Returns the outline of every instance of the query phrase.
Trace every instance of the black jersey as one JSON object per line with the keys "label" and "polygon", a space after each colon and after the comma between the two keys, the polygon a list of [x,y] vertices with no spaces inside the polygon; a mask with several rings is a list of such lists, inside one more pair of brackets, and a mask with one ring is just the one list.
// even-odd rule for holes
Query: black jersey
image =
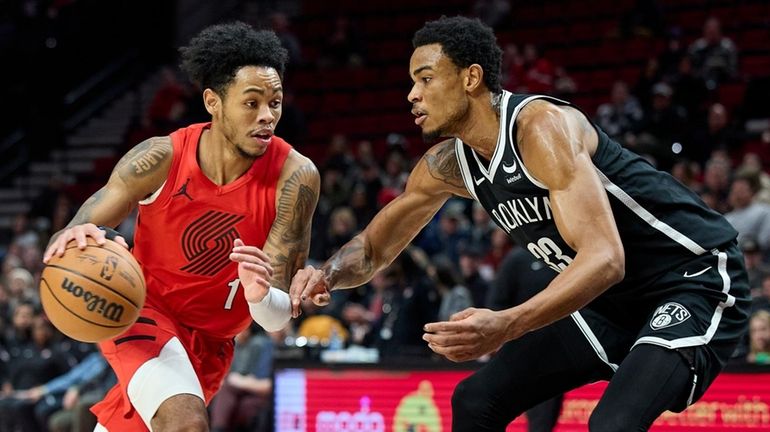
{"label": "black jersey", "polygon": [[[622,147],[597,127],[598,146],[592,159],[599,177],[605,188],[625,251],[625,279],[609,290],[608,296],[649,295],[649,284],[666,272],[735,239],[738,234],[721,215],[707,207],[697,195],[668,174],[657,170],[642,157]],[[504,91],[501,102],[500,132],[492,160],[487,162],[471,148],[456,139],[456,151],[463,179],[469,192],[487,211],[495,222],[519,244],[556,271],[561,271],[574,260],[575,252],[567,244],[558,231],[553,217],[547,188],[530,174],[524,164],[516,141],[517,131],[516,118],[521,109],[532,100],[542,99],[558,105],[571,105],[565,101],[542,95],[515,95]]]}

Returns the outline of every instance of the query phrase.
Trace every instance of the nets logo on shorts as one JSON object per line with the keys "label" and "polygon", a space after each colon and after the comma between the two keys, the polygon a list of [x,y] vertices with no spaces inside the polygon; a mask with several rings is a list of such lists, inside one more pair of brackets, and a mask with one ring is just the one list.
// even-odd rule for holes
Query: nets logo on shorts
{"label": "nets logo on shorts", "polygon": [[679,303],[673,302],[669,302],[657,308],[650,322],[650,327],[654,330],[658,330],[680,324],[689,319],[691,315],[689,311]]}

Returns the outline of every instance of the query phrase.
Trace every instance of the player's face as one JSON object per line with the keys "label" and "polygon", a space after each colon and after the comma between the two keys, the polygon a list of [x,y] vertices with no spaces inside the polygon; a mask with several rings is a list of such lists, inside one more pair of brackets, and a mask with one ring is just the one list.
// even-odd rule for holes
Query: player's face
{"label": "player's face", "polygon": [[463,75],[466,70],[458,67],[444,54],[440,44],[431,44],[416,48],[410,60],[409,71],[414,83],[407,99],[413,104],[412,113],[417,117],[414,123],[422,128],[423,135],[426,140],[431,141],[442,136],[450,136],[458,134],[462,121],[468,113],[469,103],[463,87]]}
{"label": "player's face", "polygon": [[272,139],[275,128],[281,116],[283,95],[281,79],[275,69],[267,67],[260,67],[248,66],[240,69],[236,74],[234,80],[227,89],[226,97],[222,101],[221,119],[222,129],[226,139],[235,146],[237,150],[243,157],[254,158],[261,156],[266,150]]}

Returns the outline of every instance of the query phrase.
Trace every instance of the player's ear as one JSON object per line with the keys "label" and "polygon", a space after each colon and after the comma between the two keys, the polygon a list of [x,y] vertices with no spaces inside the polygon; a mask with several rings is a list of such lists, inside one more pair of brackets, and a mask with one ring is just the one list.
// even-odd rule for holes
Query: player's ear
{"label": "player's ear", "polygon": [[474,92],[479,89],[483,82],[483,76],[484,72],[481,66],[477,64],[471,64],[467,69],[465,76],[465,82],[464,82],[466,91],[470,93]]}
{"label": "player's ear", "polygon": [[203,98],[204,104],[208,113],[214,116],[217,111],[219,111],[221,104],[221,100],[219,96],[216,92],[209,88],[208,88],[203,91]]}

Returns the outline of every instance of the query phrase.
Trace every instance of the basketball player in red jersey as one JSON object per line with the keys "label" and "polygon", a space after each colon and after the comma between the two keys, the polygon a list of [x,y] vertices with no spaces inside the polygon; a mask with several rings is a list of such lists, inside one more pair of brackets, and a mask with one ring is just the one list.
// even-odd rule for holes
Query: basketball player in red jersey
{"label": "basketball player in red jersey", "polygon": [[287,54],[273,32],[255,30],[243,23],[209,26],[182,49],[182,68],[202,87],[205,107],[212,116],[211,122],[179,129],[168,136],[149,139],[133,148],[117,163],[107,184],[84,203],[66,229],[54,236],[43,258],[63,255],[66,244],[74,238],[82,249],[88,236],[103,244],[106,232],[96,226],[115,227],[139,204],[134,253],[141,265],[147,281],[146,304],[137,322],[126,332],[99,345],[119,378],[119,382],[93,410],[100,421],[96,431],[208,431],[206,407],[228,371],[233,352],[233,337],[254,320],[268,330],[282,329],[292,315],[287,291],[293,274],[304,265],[309,246],[311,219],[318,198],[320,179],[314,164],[273,133],[281,115],[282,80]]}

